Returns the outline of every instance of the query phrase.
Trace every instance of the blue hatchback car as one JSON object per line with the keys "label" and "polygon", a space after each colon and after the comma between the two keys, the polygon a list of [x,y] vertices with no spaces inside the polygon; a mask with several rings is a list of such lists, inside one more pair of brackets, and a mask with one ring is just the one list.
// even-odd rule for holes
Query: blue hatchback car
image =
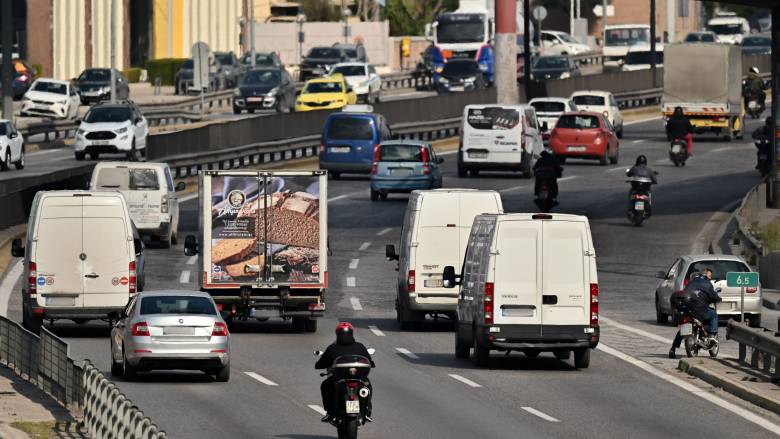
{"label": "blue hatchback car", "polygon": [[436,189],[442,187],[442,173],[439,165],[443,163],[443,159],[437,156],[431,145],[425,142],[412,140],[393,140],[383,142],[374,148],[374,158],[372,167],[370,197],[372,201],[376,201],[380,198],[386,199],[389,193],[409,193],[414,190]]}
{"label": "blue hatchback car", "polygon": [[382,115],[370,112],[352,111],[349,110],[330,114],[326,121],[322,135],[322,140],[319,158],[320,168],[327,170],[333,178],[339,178],[342,173],[370,174],[372,170],[374,148],[383,141],[391,139],[392,134],[386,120]]}

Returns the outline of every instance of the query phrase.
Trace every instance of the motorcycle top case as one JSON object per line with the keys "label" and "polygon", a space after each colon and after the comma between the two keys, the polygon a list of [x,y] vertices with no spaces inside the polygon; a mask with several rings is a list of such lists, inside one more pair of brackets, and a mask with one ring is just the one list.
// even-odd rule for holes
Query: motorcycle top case
{"label": "motorcycle top case", "polygon": [[696,295],[694,292],[683,289],[676,292],[670,297],[670,302],[671,308],[677,310],[681,312],[685,311],[689,311],[693,309],[697,299]]}

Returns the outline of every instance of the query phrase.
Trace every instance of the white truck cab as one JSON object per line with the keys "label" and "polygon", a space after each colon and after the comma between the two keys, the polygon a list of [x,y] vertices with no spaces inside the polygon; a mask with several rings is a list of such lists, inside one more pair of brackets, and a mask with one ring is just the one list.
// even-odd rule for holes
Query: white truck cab
{"label": "white truck cab", "polygon": [[604,59],[603,65],[605,71],[612,70],[620,70],[627,53],[632,46],[650,46],[650,26],[646,24],[622,24],[620,25],[609,25],[605,27],[603,39],[603,49],[602,51]]}
{"label": "white truck cab", "polygon": [[720,43],[737,45],[741,44],[743,37],[750,33],[750,27],[748,22],[745,18],[737,16],[734,12],[721,12],[707,22],[707,30],[715,33]]}

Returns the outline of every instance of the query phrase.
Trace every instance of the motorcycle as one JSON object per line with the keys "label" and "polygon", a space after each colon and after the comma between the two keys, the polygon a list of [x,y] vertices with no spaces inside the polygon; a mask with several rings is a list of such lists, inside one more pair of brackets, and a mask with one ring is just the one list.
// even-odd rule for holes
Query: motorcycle
{"label": "motorcycle", "polygon": [[719,343],[717,339],[708,337],[703,325],[699,320],[685,313],[681,318],[681,322],[679,328],[680,334],[683,338],[685,350],[688,357],[698,356],[699,349],[708,351],[710,356],[714,358],[719,354]]}
{"label": "motorcycle", "polygon": [[541,212],[546,213],[550,212],[550,210],[558,204],[556,200],[552,197],[552,189],[548,181],[542,180],[539,185],[534,202],[539,208]]}
{"label": "motorcycle", "polygon": [[626,181],[631,184],[631,189],[629,193],[630,206],[627,212],[628,219],[637,227],[641,226],[644,220],[648,219],[651,214],[651,186],[653,183],[652,179],[645,177],[631,177]]}
{"label": "motorcycle", "polygon": [[[320,376],[333,377],[335,384],[335,399],[334,406],[336,410],[330,422],[337,430],[339,439],[356,439],[359,427],[370,421],[372,390],[368,375],[373,365],[370,359],[359,355],[345,355],[335,359],[332,365],[325,373],[321,373]],[[315,351],[315,355],[321,356],[323,351]],[[367,349],[370,354],[374,354],[374,349]]]}
{"label": "motorcycle", "polygon": [[677,139],[673,139],[670,145],[670,150],[669,155],[670,159],[674,164],[676,166],[685,166],[686,161],[688,157],[687,150],[687,140],[679,138]]}
{"label": "motorcycle", "polygon": [[754,140],[757,151],[757,163],[756,168],[760,173],[762,177],[766,177],[770,172],[771,163],[770,159],[771,145],[771,139],[765,136],[754,136]]}

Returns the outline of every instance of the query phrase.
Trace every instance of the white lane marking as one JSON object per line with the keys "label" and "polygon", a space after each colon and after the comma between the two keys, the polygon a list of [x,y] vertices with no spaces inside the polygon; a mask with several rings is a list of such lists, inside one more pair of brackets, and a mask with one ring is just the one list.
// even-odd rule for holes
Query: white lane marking
{"label": "white lane marking", "polygon": [[360,259],[351,259],[350,263],[348,268],[353,270],[358,268],[359,263]]}
{"label": "white lane marking", "polygon": [[328,199],[328,202],[334,202],[346,199],[356,195],[366,195],[366,191],[355,191],[357,192],[353,192],[333,197]]}
{"label": "white lane marking", "polygon": [[195,193],[184,196],[178,198],[179,203],[182,203],[190,201],[198,198],[199,194],[197,192]]}
{"label": "white lane marking", "polygon": [[369,328],[369,330],[375,335],[380,337],[384,337],[385,336],[384,332],[377,328],[379,327],[371,325],[367,327]]}
{"label": "white lane marking", "polygon": [[44,150],[40,150],[36,152],[26,154],[26,156],[31,157],[36,157],[44,155],[46,155],[60,151],[60,149],[46,149]]}
{"label": "white lane marking", "polygon": [[396,348],[396,351],[405,356],[411,359],[419,359],[419,356],[404,348]]}
{"label": "white lane marking", "polygon": [[609,325],[614,326],[625,331],[631,332],[644,337],[666,344],[671,344],[672,340],[663,337],[649,332],[626,325],[620,323],[608,318],[600,317],[601,321]]}
{"label": "white lane marking", "polygon": [[739,416],[746,420],[764,428],[775,434],[780,430],[780,425],[775,424],[751,412],[721,398],[711,393],[707,390],[699,388],[679,378],[667,374],[659,370],[647,363],[601,343],[596,348],[602,351],[637,367],[659,378],[702,398],[708,402],[718,406]]}
{"label": "white lane marking", "polygon": [[558,181],[559,183],[564,181],[568,181],[573,180],[579,178],[579,176],[569,176],[558,179]]}
{"label": "white lane marking", "polygon": [[520,186],[516,186],[503,189],[499,190],[500,193],[510,192],[522,189],[528,186],[526,185],[518,185]]}
{"label": "white lane marking", "polygon": [[652,121],[661,119],[661,118],[660,114],[659,116],[655,116],[643,119],[625,122],[624,121],[623,126],[628,126]]}
{"label": "white lane marking", "polygon": [[326,412],[321,406],[313,404],[309,404],[308,407],[319,414],[323,416],[326,415]]}
{"label": "white lane marking", "polygon": [[656,160],[655,163],[659,163],[658,164],[667,162],[670,160],[668,159],[658,159],[660,160]]}
{"label": "white lane marking", "polygon": [[356,278],[354,277],[347,277],[346,280],[347,287],[355,287],[356,285]]}
{"label": "white lane marking", "polygon": [[477,388],[482,387],[481,385],[475,382],[460,375],[456,374],[448,374],[450,377],[467,385],[473,388]]}
{"label": "white lane marking", "polygon": [[359,248],[359,251],[363,251],[367,249],[371,244],[371,242],[363,242]]}
{"label": "white lane marking", "polygon": [[351,297],[350,300],[353,310],[358,311],[364,310],[361,304],[359,299],[356,297]]}
{"label": "white lane marking", "polygon": [[532,407],[521,407],[521,409],[538,417],[550,422],[559,422],[561,421],[540,411]]}
{"label": "white lane marking", "polygon": [[455,154],[459,152],[459,150],[455,150],[451,151],[439,152],[435,153],[439,156],[442,156]]}
{"label": "white lane marking", "polygon": [[244,372],[245,374],[254,379],[268,386],[278,386],[278,384],[254,372]]}
{"label": "white lane marking", "polygon": [[15,285],[22,274],[24,268],[23,261],[19,260],[11,269],[0,285],[0,316],[7,316],[9,301]]}
{"label": "white lane marking", "polygon": [[623,171],[627,169],[624,167],[615,167],[617,168],[612,168],[605,171],[606,172],[610,172]]}
{"label": "white lane marking", "polygon": [[392,231],[394,229],[390,228],[385,228],[377,233],[377,236],[381,236],[386,234]]}
{"label": "white lane marking", "polygon": [[197,256],[192,256],[188,258],[186,262],[187,265],[193,265],[197,262],[198,258]]}
{"label": "white lane marking", "polygon": [[634,140],[630,143],[634,144],[637,144],[645,142],[650,139],[636,139],[638,140]]}
{"label": "white lane marking", "polygon": [[181,273],[180,278],[179,280],[181,284],[184,284],[189,283],[190,277],[190,271],[188,270],[183,270]]}

